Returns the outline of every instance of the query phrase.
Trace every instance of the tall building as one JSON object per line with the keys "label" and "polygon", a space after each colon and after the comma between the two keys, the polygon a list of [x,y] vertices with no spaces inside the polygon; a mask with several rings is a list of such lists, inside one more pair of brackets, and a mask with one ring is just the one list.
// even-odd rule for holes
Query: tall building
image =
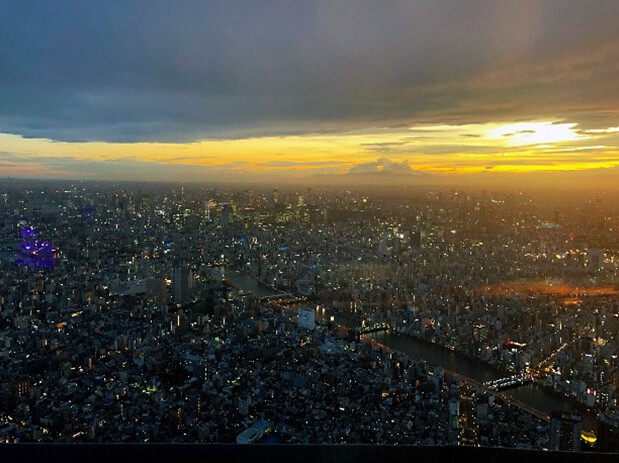
{"label": "tall building", "polygon": [[413,231],[410,235],[410,243],[412,247],[417,249],[421,247],[421,233],[418,231]]}
{"label": "tall building", "polygon": [[145,288],[146,296],[154,301],[156,301],[161,308],[165,307],[167,303],[168,298],[167,289],[165,281],[166,280],[154,278],[149,278],[145,280]]}
{"label": "tall building", "polygon": [[594,248],[589,248],[587,255],[587,261],[588,267],[592,270],[598,270],[602,268],[604,264],[604,252],[602,249]]}
{"label": "tall building", "polygon": [[175,266],[173,272],[173,277],[172,281],[174,294],[174,303],[179,304],[186,304],[191,298],[191,292],[194,285],[193,278],[193,274],[191,270],[182,266]]}
{"label": "tall building", "polygon": [[210,221],[211,217],[211,213],[210,202],[208,201],[206,201],[204,205],[204,218],[208,221]]}
{"label": "tall building", "polygon": [[231,224],[234,218],[235,212],[235,211],[234,207],[229,203],[224,205],[222,210],[220,222],[223,227],[226,227]]}
{"label": "tall building", "polygon": [[315,324],[315,312],[310,308],[298,308],[298,326],[310,330],[314,330],[316,325]]}
{"label": "tall building", "polygon": [[390,290],[386,290],[381,292],[380,299],[380,305],[382,310],[385,311],[391,309],[392,305],[392,295]]}
{"label": "tall building", "polygon": [[580,451],[581,418],[580,415],[561,411],[554,411],[551,413],[550,432],[550,450],[569,451]]}
{"label": "tall building", "polygon": [[579,338],[577,346],[578,354],[582,355],[587,354],[591,354],[593,350],[594,342],[592,338],[588,336],[584,336]]}

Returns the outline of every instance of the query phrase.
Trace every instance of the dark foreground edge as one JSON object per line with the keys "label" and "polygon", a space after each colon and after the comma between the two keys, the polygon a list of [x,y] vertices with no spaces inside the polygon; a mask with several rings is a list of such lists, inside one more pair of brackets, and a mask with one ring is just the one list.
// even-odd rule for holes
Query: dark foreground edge
{"label": "dark foreground edge", "polygon": [[483,462],[514,462],[525,463],[548,462],[574,463],[579,462],[619,462],[619,454],[549,452],[511,449],[489,448],[457,447],[378,446],[372,445],[263,445],[243,446],[239,445],[163,444],[0,444],[0,462],[42,462],[59,461],[67,463],[74,462],[104,462],[109,463],[132,462],[154,462],[187,463],[191,462],[210,463],[225,463],[238,461],[252,463],[267,462],[271,463],[280,462],[294,463],[315,462],[340,463],[355,462],[400,462],[413,463],[420,461],[429,463],[474,461]]}

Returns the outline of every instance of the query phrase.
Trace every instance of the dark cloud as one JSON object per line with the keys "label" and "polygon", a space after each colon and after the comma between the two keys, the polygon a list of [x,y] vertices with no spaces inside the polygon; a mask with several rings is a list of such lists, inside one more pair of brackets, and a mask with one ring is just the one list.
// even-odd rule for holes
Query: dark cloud
{"label": "dark cloud", "polygon": [[443,155],[459,153],[474,154],[491,154],[498,155],[502,152],[507,151],[513,151],[513,148],[506,147],[498,148],[494,146],[482,145],[466,145],[462,146],[458,145],[447,145],[436,144],[434,145],[426,145],[416,146],[414,149],[414,154],[421,155]]}
{"label": "dark cloud", "polygon": [[368,143],[364,143],[360,145],[366,147],[369,151],[377,153],[393,153],[400,152],[404,149],[402,147],[410,143],[406,141],[401,141],[397,142],[386,142]]}
{"label": "dark cloud", "polygon": [[406,1],[357,3],[345,1],[175,2],[164,1],[24,2],[1,0],[0,7],[0,127],[3,132],[68,141],[181,141],[214,138],[329,132],[372,126],[397,126],[419,122],[447,122],[453,124],[536,117],[567,117],[583,123],[583,128],[617,125],[619,101],[619,29],[616,24],[619,3],[614,0],[590,2],[575,0],[552,1]]}

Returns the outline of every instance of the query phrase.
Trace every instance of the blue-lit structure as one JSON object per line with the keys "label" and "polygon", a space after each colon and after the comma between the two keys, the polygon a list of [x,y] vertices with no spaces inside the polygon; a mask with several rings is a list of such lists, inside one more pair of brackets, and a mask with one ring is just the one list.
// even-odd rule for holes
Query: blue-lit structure
{"label": "blue-lit structure", "polygon": [[90,221],[94,220],[96,211],[96,206],[92,204],[89,204],[83,207],[83,216],[86,220]]}
{"label": "blue-lit structure", "polygon": [[23,240],[20,245],[20,252],[16,259],[16,263],[21,266],[32,266],[42,268],[52,268],[54,261],[57,257],[57,252],[54,246],[46,240],[40,240],[36,239],[38,235],[35,229],[29,226],[24,226],[21,230],[20,234]]}
{"label": "blue-lit structure", "polygon": [[37,237],[37,233],[35,229],[33,227],[29,226],[25,226],[21,228],[20,232],[21,238],[26,239],[32,238],[36,238]]}

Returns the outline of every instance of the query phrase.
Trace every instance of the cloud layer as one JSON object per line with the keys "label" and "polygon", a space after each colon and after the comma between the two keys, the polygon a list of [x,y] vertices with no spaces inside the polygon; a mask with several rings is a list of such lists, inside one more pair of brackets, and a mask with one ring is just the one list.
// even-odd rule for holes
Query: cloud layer
{"label": "cloud layer", "polygon": [[333,133],[370,127],[398,127],[424,123],[470,124],[498,120],[568,119],[586,129],[597,130],[619,126],[619,29],[619,1],[485,1],[457,2],[444,0],[377,2],[320,1],[202,2],[135,1],[77,2],[20,2],[0,1],[0,125],[2,132],[67,141],[147,142],[177,142],[290,134]]}

